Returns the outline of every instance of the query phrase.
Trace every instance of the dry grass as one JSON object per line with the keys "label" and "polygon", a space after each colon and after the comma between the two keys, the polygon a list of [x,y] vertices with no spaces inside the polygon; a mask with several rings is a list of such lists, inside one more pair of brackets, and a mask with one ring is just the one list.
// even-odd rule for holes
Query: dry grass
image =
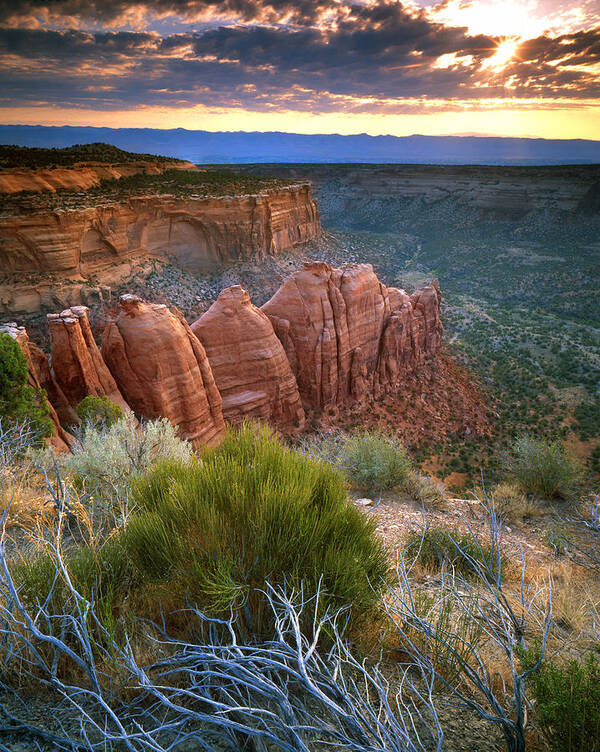
{"label": "dry grass", "polygon": [[34,529],[43,520],[55,517],[55,510],[49,499],[42,474],[37,471],[27,463],[9,468],[4,467],[0,471],[0,514],[7,514],[7,526],[19,526],[25,529]]}
{"label": "dry grass", "polygon": [[515,483],[504,482],[495,486],[491,494],[494,500],[495,508],[499,517],[508,522],[516,523],[532,519],[549,511],[545,508],[543,503],[526,495]]}
{"label": "dry grass", "polygon": [[439,509],[443,507],[446,501],[445,486],[440,482],[427,475],[411,470],[401,485],[401,490],[414,500],[422,504],[427,508]]}

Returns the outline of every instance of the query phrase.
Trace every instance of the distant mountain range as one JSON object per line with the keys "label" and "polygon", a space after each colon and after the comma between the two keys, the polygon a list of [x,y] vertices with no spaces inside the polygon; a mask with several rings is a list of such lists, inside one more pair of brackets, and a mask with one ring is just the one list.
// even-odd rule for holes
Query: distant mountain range
{"label": "distant mountain range", "polygon": [[463,136],[435,136],[413,135],[408,137],[325,134],[311,135],[276,132],[214,132],[180,129],[163,130],[158,129],[52,126],[0,125],[0,143],[46,147],[60,147],[97,142],[105,142],[126,150],[176,157],[198,163],[250,163],[263,162],[348,163],[389,163],[538,165],[600,163],[600,141]]}

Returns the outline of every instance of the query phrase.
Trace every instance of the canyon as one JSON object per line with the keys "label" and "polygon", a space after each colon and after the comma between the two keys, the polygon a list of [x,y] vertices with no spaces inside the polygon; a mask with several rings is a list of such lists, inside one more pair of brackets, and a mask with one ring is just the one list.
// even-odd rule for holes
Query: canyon
{"label": "canyon", "polygon": [[134,270],[150,259],[170,260],[195,274],[205,274],[235,261],[283,253],[319,237],[321,230],[319,213],[308,183],[302,183],[265,190],[253,195],[217,196],[134,196],[120,201],[79,208],[62,208],[0,213],[0,260],[3,272],[0,282],[0,312],[20,314],[54,310],[99,300],[104,286],[110,286],[131,276]]}
{"label": "canyon", "polygon": [[391,231],[437,235],[458,229],[471,228],[477,233],[496,234],[500,223],[514,223],[514,228],[521,236],[529,234],[527,224],[533,224],[531,237],[538,237],[538,225],[548,228],[575,217],[588,222],[600,195],[600,168],[597,164],[527,167],[480,165],[404,165],[384,164],[374,165],[280,164],[259,165],[235,166],[255,176],[274,175],[287,180],[296,180],[300,176],[311,181],[325,224],[332,228]]}
{"label": "canyon", "polygon": [[86,307],[74,307],[46,317],[50,331],[51,353],[49,360],[38,350],[47,372],[44,378],[32,356],[26,331],[12,323],[11,330],[27,356],[32,383],[51,386],[47,391],[56,427],[56,439],[68,444],[69,412],[87,395],[104,396],[139,418],[169,418],[181,435],[199,445],[211,445],[221,440],[226,426],[250,418],[268,422],[287,433],[296,433],[305,427],[307,415],[402,394],[403,384],[421,373],[430,374],[442,360],[441,293],[436,281],[409,296],[405,291],[381,284],[370,265],[352,263],[335,268],[323,262],[309,262],[287,279],[271,299],[260,308],[253,305],[248,292],[238,285],[223,290],[209,310],[190,326],[178,310],[163,304],[149,303],[130,293],[121,296],[119,313],[109,321],[101,337],[100,349],[92,336]]}

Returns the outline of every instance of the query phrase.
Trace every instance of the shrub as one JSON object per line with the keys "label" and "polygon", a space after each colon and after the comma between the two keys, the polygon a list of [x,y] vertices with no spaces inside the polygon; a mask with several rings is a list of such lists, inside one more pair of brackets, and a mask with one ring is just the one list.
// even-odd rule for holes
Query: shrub
{"label": "shrub", "polygon": [[76,411],[84,426],[101,424],[108,427],[124,417],[122,409],[108,398],[105,396],[87,395],[76,407]]}
{"label": "shrub", "polygon": [[600,444],[594,448],[591,454],[590,458],[590,462],[592,471],[596,473],[600,473]]}
{"label": "shrub", "polygon": [[443,484],[424,474],[410,470],[405,479],[401,485],[402,490],[413,499],[426,506],[438,507],[444,503],[445,499],[445,488]]}
{"label": "shrub", "polygon": [[568,455],[562,443],[558,441],[545,442],[528,435],[524,435],[516,439],[509,454],[506,458],[507,469],[525,493],[548,499],[559,498],[567,499],[573,494],[581,477],[581,469],[578,463]]}
{"label": "shrub", "polygon": [[411,531],[407,537],[404,546],[405,556],[409,559],[416,558],[419,564],[425,569],[431,572],[438,572],[444,563],[457,573],[467,578],[476,574],[472,561],[478,563],[494,561],[491,550],[487,545],[477,543],[471,535],[451,530],[447,531],[441,528],[429,527],[422,531]]}
{"label": "shrub", "polygon": [[556,558],[567,555],[572,548],[575,542],[571,531],[564,525],[558,525],[554,524],[550,529],[543,532],[541,538],[548,547],[552,549]]}
{"label": "shrub", "polygon": [[492,497],[494,501],[494,506],[497,514],[502,520],[514,522],[526,520],[530,519],[542,512],[541,506],[535,501],[527,497],[520,487],[513,483],[503,482],[496,485],[492,491]]}
{"label": "shrub", "polygon": [[590,654],[585,663],[579,663],[575,659],[561,665],[543,661],[538,671],[533,673],[530,680],[531,692],[536,701],[538,721],[553,751],[557,752],[579,752],[583,750],[594,752],[600,751],[600,666],[596,655]]}
{"label": "shrub", "polygon": [[11,423],[27,423],[35,433],[35,443],[39,444],[43,443],[43,438],[53,435],[53,428],[45,393],[28,385],[28,366],[26,358],[18,343],[8,333],[0,333],[0,415]]}
{"label": "shrub", "polygon": [[349,481],[359,487],[372,491],[380,491],[392,488],[397,486],[407,479],[411,467],[411,463],[406,450],[397,438],[384,436],[376,433],[363,432],[346,440],[341,447],[339,451],[338,461]]}
{"label": "shrub", "polygon": [[126,417],[111,425],[90,425],[80,438],[71,455],[64,460],[66,467],[72,474],[76,485],[95,496],[113,501],[124,500],[128,493],[132,474],[145,472],[155,461],[168,458],[183,462],[188,462],[193,453],[191,445],[177,436],[175,429],[166,418],[142,422],[139,426]]}
{"label": "shrub", "polygon": [[229,432],[221,446],[188,463],[165,461],[134,482],[133,499],[136,509],[121,539],[152,599],[177,608],[190,600],[212,614],[227,614],[233,606],[251,631],[262,633],[269,610],[263,592],[267,584],[304,589],[305,598],[321,590],[323,606],[351,606],[354,618],[373,611],[388,568],[384,548],[375,533],[375,521],[366,519],[348,500],[340,472],[324,463],[314,461],[282,445],[266,431],[245,425],[235,432]]}

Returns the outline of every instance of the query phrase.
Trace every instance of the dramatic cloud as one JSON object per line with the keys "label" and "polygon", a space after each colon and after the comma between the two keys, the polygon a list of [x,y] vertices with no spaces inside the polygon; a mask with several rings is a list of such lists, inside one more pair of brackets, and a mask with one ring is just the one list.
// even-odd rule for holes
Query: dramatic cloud
{"label": "dramatic cloud", "polygon": [[495,107],[504,102],[554,109],[563,101],[589,103],[600,95],[600,24],[560,34],[547,31],[526,39],[516,30],[510,39],[441,20],[446,13],[473,10],[473,2],[446,0],[427,9],[388,0],[341,2],[274,0],[198,0],[160,0],[146,4],[124,0],[16,0],[0,0],[0,106],[7,107],[40,107],[127,110],[141,106],[242,108],[252,112],[292,111],[320,113],[384,112],[389,113]]}

